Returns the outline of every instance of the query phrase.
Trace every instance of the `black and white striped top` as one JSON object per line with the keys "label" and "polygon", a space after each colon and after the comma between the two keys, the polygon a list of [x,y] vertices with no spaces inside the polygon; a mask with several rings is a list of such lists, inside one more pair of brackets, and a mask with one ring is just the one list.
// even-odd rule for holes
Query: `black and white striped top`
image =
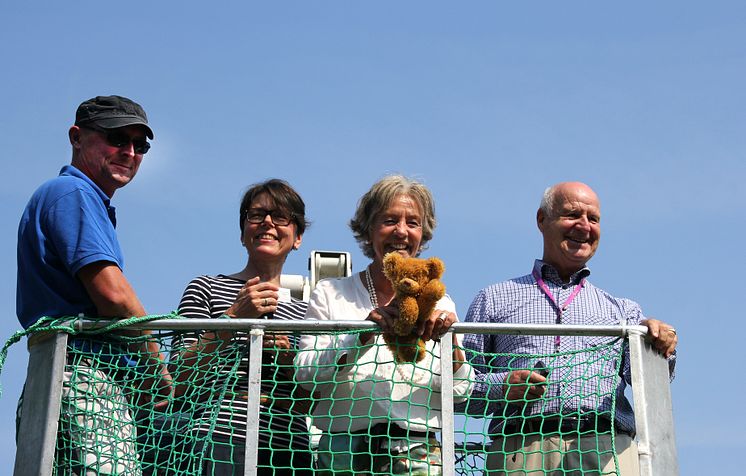
{"label": "black and white striped top", "polygon": [[[201,276],[192,280],[184,291],[178,310],[179,315],[191,318],[220,318],[233,303],[238,293],[247,282],[221,274],[216,276]],[[247,374],[248,364],[248,353],[244,352],[237,369],[232,366],[216,369],[218,383],[235,372],[233,377],[238,379],[236,386],[223,400],[218,411],[213,434],[245,440],[248,382]],[[260,408],[260,444],[268,445],[270,434],[273,447],[291,447],[291,439],[294,445],[302,444],[302,440],[307,440],[308,429],[305,422],[305,415],[295,412],[271,410],[263,405]],[[271,365],[263,362],[261,393],[270,397],[270,401],[279,398],[292,398],[295,385],[291,379]],[[290,302],[280,302],[275,313],[263,316],[269,319],[300,320],[304,318],[308,303],[294,299]],[[173,351],[175,355],[197,342],[197,334],[184,334],[175,338]],[[203,417],[196,420],[193,428],[202,434],[210,431],[212,412],[204,412]],[[236,333],[233,341],[245,345],[248,341],[246,333]],[[290,336],[291,344],[297,349],[296,336]],[[231,351],[226,349],[220,353]]]}

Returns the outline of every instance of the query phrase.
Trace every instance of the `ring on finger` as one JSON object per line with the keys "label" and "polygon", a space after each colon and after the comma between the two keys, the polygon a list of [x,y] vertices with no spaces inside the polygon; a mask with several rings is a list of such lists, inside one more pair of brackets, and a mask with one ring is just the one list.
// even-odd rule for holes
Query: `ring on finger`
{"label": "ring on finger", "polygon": [[677,332],[675,328],[671,327],[672,328],[667,329],[667,331],[674,334],[675,335],[677,335]]}
{"label": "ring on finger", "polygon": [[441,327],[438,331],[438,334],[437,332],[439,338],[444,336],[447,332],[447,327],[446,329],[443,325],[446,318],[447,319],[448,315],[449,314],[445,312],[441,312],[437,319],[439,322]]}
{"label": "ring on finger", "polygon": [[267,307],[268,305],[268,298],[264,298],[263,301],[262,305],[263,307]]}

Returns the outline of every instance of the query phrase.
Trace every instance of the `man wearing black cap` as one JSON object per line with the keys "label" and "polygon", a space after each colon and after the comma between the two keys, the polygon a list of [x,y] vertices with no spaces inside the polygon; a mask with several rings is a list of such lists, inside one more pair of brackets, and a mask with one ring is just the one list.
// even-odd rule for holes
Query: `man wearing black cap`
{"label": "man wearing black cap", "polygon": [[[122,271],[124,261],[115,230],[115,208],[109,203],[115,191],[129,183],[135,176],[153,135],[143,108],[129,99],[118,96],[99,96],[83,102],[78,108],[75,123],[68,132],[72,150],[71,165],[64,166],[57,177],[41,185],[32,196],[22,216],[18,233],[17,317],[25,329],[41,318],[85,315],[118,318],[147,315],[144,308]],[[70,446],[70,461],[64,470],[76,474],[139,474],[139,464],[135,444],[135,432],[127,402],[110,377],[98,370],[86,369],[85,358],[74,361],[68,356],[63,393],[63,410],[77,414],[60,426]],[[87,416],[81,417],[82,390],[79,383],[71,382],[71,374],[78,379],[95,379],[100,385],[100,394],[87,403]],[[116,435],[101,435],[101,428],[107,423],[93,420],[110,417],[117,414]],[[161,364],[161,377],[157,383],[162,397],[170,392],[168,373]],[[108,416],[98,416],[90,409],[99,405],[116,406]],[[160,358],[157,344],[149,342],[143,346],[152,359]],[[123,354],[120,365],[137,366]],[[108,401],[96,400],[105,392],[109,392]],[[80,340],[74,340],[71,345],[83,348]],[[90,400],[91,389],[86,386],[86,399]],[[112,449],[108,454],[101,450],[102,445]]]}

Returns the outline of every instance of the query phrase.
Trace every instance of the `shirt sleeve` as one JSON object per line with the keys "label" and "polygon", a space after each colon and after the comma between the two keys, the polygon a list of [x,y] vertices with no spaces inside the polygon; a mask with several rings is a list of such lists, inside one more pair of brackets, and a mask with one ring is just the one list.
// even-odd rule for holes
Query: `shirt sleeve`
{"label": "shirt sleeve", "polygon": [[[315,390],[315,385],[332,382],[339,367],[338,362],[344,356],[349,354],[348,361],[356,361],[352,354],[356,354],[359,350],[358,334],[332,334],[322,333],[316,334],[303,335],[300,340],[300,349],[295,358],[297,382],[306,389]],[[327,291],[328,284],[322,281],[312,292],[305,319],[309,320],[326,321],[333,320],[333,312],[327,292],[337,292],[332,288]]]}
{"label": "shirt sleeve", "polygon": [[211,318],[210,309],[210,299],[208,286],[205,277],[196,278],[189,283],[183,293],[178,309],[178,314],[185,317],[194,318]]}
{"label": "shirt sleeve", "polygon": [[43,218],[46,229],[45,235],[49,238],[58,255],[71,275],[76,275],[80,269],[89,264],[100,261],[110,261],[122,269],[121,253],[110,217],[100,198],[82,190],[76,189],[59,197],[48,209],[46,214]]}
{"label": "shirt sleeve", "polygon": [[[453,394],[455,403],[462,403],[468,398],[472,391],[474,380],[474,372],[469,362],[464,362],[457,371],[453,373]],[[436,304],[435,309],[440,311],[453,312],[456,317],[456,323],[460,320],[458,316],[455,303],[447,293]],[[463,347],[463,335],[457,334],[456,338],[459,346]],[[441,389],[441,380],[437,379],[435,388]],[[439,367],[442,363],[442,355],[438,363]]]}
{"label": "shirt sleeve", "polygon": [[[210,310],[210,293],[208,280],[208,276],[202,276],[194,279],[189,283],[183,293],[178,309],[178,314],[188,318],[202,318],[206,319],[211,317]],[[200,331],[187,331],[175,333],[172,344],[172,354],[176,355],[199,340]]]}
{"label": "shirt sleeve", "polygon": [[[495,372],[491,362],[490,354],[495,352],[491,334],[467,334],[464,338],[464,345],[467,358],[474,370],[474,383],[470,398],[467,402],[458,405],[457,409],[471,415],[480,416],[496,412],[500,407],[504,396],[502,388],[507,372]],[[466,322],[489,323],[498,321],[492,309],[493,305],[486,291],[482,289],[477,295],[470,306],[465,319]]]}
{"label": "shirt sleeve", "polygon": [[[626,320],[626,325],[641,325],[644,320],[647,319],[643,314],[642,310],[639,304],[628,299],[621,299],[621,304]],[[629,384],[631,384],[631,371],[630,364],[629,347],[627,346],[624,353],[624,359],[622,371],[622,375],[625,381]],[[675,376],[675,368],[677,355],[677,351],[674,351],[672,355],[667,358],[668,363],[670,380],[672,381]]]}

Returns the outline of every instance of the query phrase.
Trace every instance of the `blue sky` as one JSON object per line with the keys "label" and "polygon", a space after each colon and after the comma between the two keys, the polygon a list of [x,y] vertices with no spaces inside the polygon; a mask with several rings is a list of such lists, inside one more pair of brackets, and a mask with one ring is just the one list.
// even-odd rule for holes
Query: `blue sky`
{"label": "blue sky", "polygon": [[[737,1],[523,2],[298,2],[134,2],[112,4],[84,1],[59,3],[4,2],[1,11],[0,144],[7,170],[0,212],[0,303],[5,311],[0,334],[8,337],[19,327],[15,318],[16,225],[28,197],[41,182],[54,176],[71,157],[66,133],[80,101],[99,94],[122,94],[143,104],[157,137],[134,182],[115,194],[120,238],[126,257],[126,273],[150,313],[173,311],[187,282],[198,274],[239,271],[245,262],[237,227],[238,201],[246,186],[273,176],[287,179],[305,198],[312,224],[285,271],[305,275],[309,250],[349,250],[356,270],[367,264],[346,225],[360,196],[382,174],[399,172],[421,178],[434,192],[439,225],[427,254],[441,257],[447,265],[445,281],[462,317],[476,291],[490,283],[527,273],[542,247],[533,217],[544,187],[562,180],[583,180],[596,189],[602,201],[602,242],[591,264],[593,283],[617,295],[638,300],[647,314],[674,323],[681,339],[677,378],[672,386],[680,464],[683,475],[738,473],[738,456],[746,447],[740,431],[745,419],[737,407],[746,389],[736,346],[744,332],[739,275],[746,265],[740,241],[746,230],[744,207],[739,205],[746,176],[746,28],[746,5]],[[13,467],[13,411],[26,371],[26,347],[20,343],[11,352],[2,375],[0,467]]]}

